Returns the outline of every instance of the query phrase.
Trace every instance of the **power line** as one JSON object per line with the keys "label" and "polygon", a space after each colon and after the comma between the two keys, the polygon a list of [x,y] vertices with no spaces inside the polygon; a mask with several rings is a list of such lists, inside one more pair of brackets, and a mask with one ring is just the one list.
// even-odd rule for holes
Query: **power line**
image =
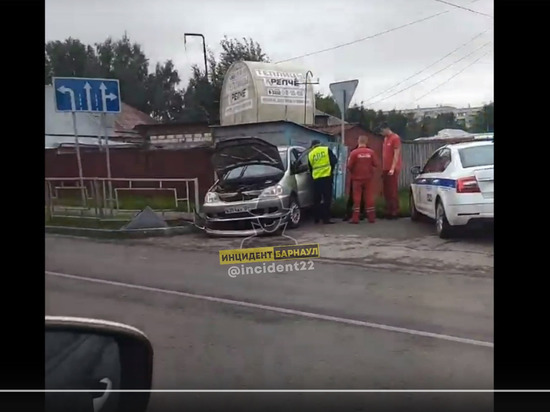
{"label": "power line", "polygon": [[470,12],[488,17],[492,19],[495,18],[491,15],[487,14],[462,6],[458,5],[442,0],[435,0],[433,1],[439,2],[443,4],[449,5],[457,8],[465,10]]}
{"label": "power line", "polygon": [[[450,9],[442,12],[431,15],[427,17],[412,21],[403,25],[399,26],[365,37],[341,44],[302,55],[298,56],[275,62],[277,64],[295,60],[302,58],[307,57],[318,54],[344,47],[380,36],[421,22],[425,21],[450,12]],[[470,4],[471,4],[476,2],[480,0],[473,0]]]}
{"label": "power line", "polygon": [[489,53],[488,51],[481,56],[452,76],[448,79],[441,83],[439,85],[432,89],[428,92],[419,98],[415,100],[418,101],[422,99],[453,79],[470,67],[477,63],[479,60]]}
{"label": "power line", "polygon": [[286,62],[306,57],[317,54],[322,53],[333,50],[367,40],[407,27],[416,24],[436,17],[440,15],[448,13],[448,10],[420,19],[416,20],[400,26],[390,29],[365,37],[358,39],[345,43],[328,48],[312,52],[306,54],[275,62],[275,64]]}
{"label": "power line", "polygon": [[370,103],[371,105],[388,99],[409,89],[429,79],[438,74],[457,63],[465,59],[486,46],[491,43],[491,40],[476,49],[472,52],[448,65],[434,73],[413,84],[394,93],[382,99]]}
{"label": "power line", "polygon": [[460,49],[466,46],[472,42],[479,37],[493,29],[488,29],[478,34],[471,39],[465,43],[456,48],[452,51],[441,58],[405,79],[395,84],[381,92],[375,95],[368,98],[367,102],[379,96],[383,95],[387,92],[391,90],[405,82],[418,75],[430,68],[434,66]]}

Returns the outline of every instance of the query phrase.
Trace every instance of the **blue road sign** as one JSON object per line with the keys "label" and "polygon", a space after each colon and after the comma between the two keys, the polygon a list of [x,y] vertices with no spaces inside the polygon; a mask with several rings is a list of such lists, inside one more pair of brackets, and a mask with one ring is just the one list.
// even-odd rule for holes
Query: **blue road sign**
{"label": "blue road sign", "polygon": [[84,112],[107,113],[120,113],[121,109],[120,92],[119,80],[115,79],[75,78],[69,78],[53,77],[53,86],[55,90],[55,101],[56,111],[61,112]]}

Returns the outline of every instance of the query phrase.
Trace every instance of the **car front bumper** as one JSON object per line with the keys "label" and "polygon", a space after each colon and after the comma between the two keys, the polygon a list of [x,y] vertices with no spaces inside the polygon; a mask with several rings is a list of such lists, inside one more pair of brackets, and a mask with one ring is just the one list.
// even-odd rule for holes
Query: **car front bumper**
{"label": "car front bumper", "polygon": [[202,214],[205,222],[204,229],[206,233],[217,236],[250,236],[265,233],[270,233],[274,228],[278,222],[284,223],[288,220],[289,214],[288,208],[290,197],[289,195],[280,196],[236,202],[221,202],[205,203],[202,208]]}

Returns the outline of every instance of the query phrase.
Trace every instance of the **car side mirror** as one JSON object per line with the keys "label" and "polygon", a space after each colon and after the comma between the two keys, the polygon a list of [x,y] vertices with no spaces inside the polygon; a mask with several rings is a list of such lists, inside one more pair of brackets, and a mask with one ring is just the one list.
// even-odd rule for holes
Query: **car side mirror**
{"label": "car side mirror", "polygon": [[412,166],[410,170],[413,175],[417,175],[421,173],[421,167],[419,166]]}
{"label": "car side mirror", "polygon": [[[80,410],[94,412],[108,411],[119,412],[128,411],[145,412],[149,401],[150,392],[132,392],[141,390],[150,390],[152,386],[153,358],[153,348],[147,336],[137,329],[124,324],[100,320],[84,318],[46,316],[45,323],[45,390],[56,390],[45,394],[46,412],[73,411]],[[121,390],[133,390],[131,392],[117,392]],[[56,392],[69,390],[72,392]]]}

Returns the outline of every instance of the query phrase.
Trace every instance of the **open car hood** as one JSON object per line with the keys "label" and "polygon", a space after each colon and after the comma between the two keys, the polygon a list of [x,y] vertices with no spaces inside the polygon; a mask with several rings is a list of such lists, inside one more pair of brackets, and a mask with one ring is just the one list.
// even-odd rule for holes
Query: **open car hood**
{"label": "open car hood", "polygon": [[285,168],[279,153],[278,147],[264,140],[253,137],[236,138],[220,141],[216,143],[212,160],[216,173],[220,176],[234,168],[247,165],[261,164],[275,167],[284,172]]}

